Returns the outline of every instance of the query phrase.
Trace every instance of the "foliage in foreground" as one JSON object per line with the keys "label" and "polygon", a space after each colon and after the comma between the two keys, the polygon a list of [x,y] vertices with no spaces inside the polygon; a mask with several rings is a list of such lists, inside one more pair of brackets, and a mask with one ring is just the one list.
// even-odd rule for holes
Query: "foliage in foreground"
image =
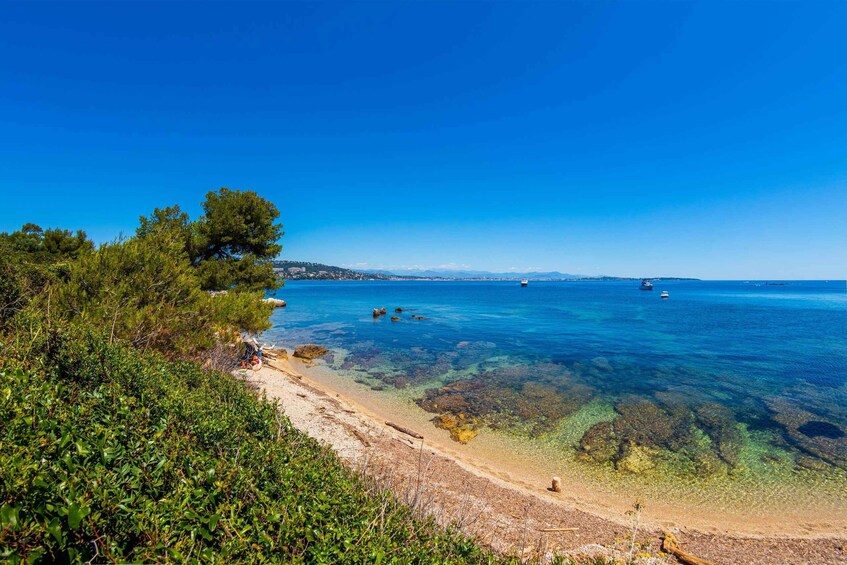
{"label": "foliage in foreground", "polygon": [[272,308],[263,302],[262,292],[234,291],[214,296],[201,290],[196,269],[191,266],[180,242],[172,233],[160,232],[143,238],[139,237],[101,246],[98,250],[84,255],[69,265],[67,280],[55,285],[56,310],[60,317],[107,329],[110,341],[120,339],[138,348],[155,349],[173,355],[187,355],[211,347],[215,339],[215,333],[230,330],[260,331],[269,328],[268,319]]}
{"label": "foliage in foreground", "polygon": [[258,399],[230,374],[203,371],[194,363],[168,361],[154,353],[143,353],[84,331],[52,330],[42,346],[43,356],[24,365],[10,361],[5,348],[0,373],[0,559],[16,562],[44,560],[160,562],[164,560],[186,560],[316,562],[482,562],[490,559],[465,537],[415,518],[386,494],[374,494],[329,451],[293,428],[274,404]]}

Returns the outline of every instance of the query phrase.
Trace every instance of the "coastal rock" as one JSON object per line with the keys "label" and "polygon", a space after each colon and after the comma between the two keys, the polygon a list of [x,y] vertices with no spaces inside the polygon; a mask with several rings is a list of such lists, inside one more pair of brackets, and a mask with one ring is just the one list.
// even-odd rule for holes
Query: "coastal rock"
{"label": "coastal rock", "polygon": [[432,420],[435,426],[450,431],[451,439],[465,445],[478,435],[479,432],[474,422],[462,414],[455,416],[451,414],[443,414],[436,417]]}
{"label": "coastal rock", "polygon": [[373,310],[373,318],[379,318],[381,314],[379,309],[375,308]]}
{"label": "coastal rock", "polygon": [[450,430],[451,438],[461,444],[467,444],[478,435],[479,431],[475,429],[461,427]]}
{"label": "coastal rock", "polygon": [[284,300],[270,297],[263,299],[265,303],[270,305],[275,308],[282,308],[286,307],[286,303]]}
{"label": "coastal rock", "polygon": [[[785,436],[793,446],[808,456],[814,457],[843,470],[847,470],[847,431],[836,423],[828,421],[823,417],[806,410],[801,409],[784,399],[778,398],[765,400],[766,407],[771,411],[773,420],[783,426]],[[812,467],[811,461],[805,461],[803,467]]]}
{"label": "coastal rock", "polygon": [[653,459],[654,451],[642,446],[631,444],[624,449],[624,453],[617,463],[617,469],[623,471],[635,474],[641,474],[655,467]]}
{"label": "coastal rock", "polygon": [[694,452],[691,457],[694,464],[695,473],[699,476],[705,478],[713,477],[727,473],[728,467],[724,461],[720,458],[716,452],[710,449],[701,449]]}
{"label": "coastal rock", "polygon": [[264,358],[272,360],[288,360],[288,353],[286,349],[281,348],[267,351],[264,351]]}
{"label": "coastal rock", "polygon": [[615,404],[615,410],[620,414],[620,418],[616,420],[616,431],[625,439],[640,445],[663,447],[673,450],[681,449],[687,442],[691,429],[691,417],[688,409],[683,406],[677,405],[665,410],[655,403],[644,399],[635,399]]}
{"label": "coastal rock", "polygon": [[308,344],[296,348],[293,354],[294,357],[307,361],[311,361],[327,354],[329,350],[321,346],[313,344]]}
{"label": "coastal rock", "polygon": [[390,318],[392,322],[395,322],[400,321],[401,318],[397,316],[393,316]]}
{"label": "coastal rock", "polygon": [[382,307],[379,311],[380,315],[386,315],[387,311],[385,307]]}
{"label": "coastal rock", "polygon": [[618,415],[612,422],[601,422],[588,429],[580,440],[579,449],[583,460],[601,463],[613,463],[618,470],[638,474],[644,473],[655,466],[657,458],[663,453],[673,453],[687,461],[687,465],[699,475],[706,477],[722,474],[737,467],[743,438],[729,408],[713,403],[702,404],[693,411],[686,406],[663,396],[668,402],[661,404],[642,398],[629,399],[614,405]]}
{"label": "coastal rock", "polygon": [[412,318],[416,320],[425,320],[426,318],[426,317],[419,315],[412,315]]}
{"label": "coastal rock", "polygon": [[[591,395],[589,388],[559,378],[556,387],[541,382],[521,382],[509,368],[485,373],[475,378],[455,382],[436,389],[428,389],[418,403],[423,409],[435,413],[467,414],[495,429],[510,428],[519,429],[530,435],[537,436],[552,430],[560,419],[576,411]],[[519,377],[526,375],[520,372]]]}
{"label": "coastal rock", "polygon": [[742,436],[731,412],[727,407],[714,403],[707,403],[696,408],[694,412],[697,423],[702,430],[708,435],[717,454],[723,461],[731,467],[737,467],[742,446]]}
{"label": "coastal rock", "polygon": [[461,394],[453,394],[448,392],[444,394],[429,394],[417,403],[424,409],[429,412],[443,412],[460,413],[467,410],[471,407]]}
{"label": "coastal rock", "polygon": [[402,307],[398,307],[394,309],[395,313],[401,313],[403,312],[403,308]]}
{"label": "coastal rock", "polygon": [[613,368],[609,360],[603,357],[599,357],[592,359],[592,365],[593,367],[602,371],[609,372],[613,370]]}
{"label": "coastal rock", "polygon": [[432,420],[435,426],[442,429],[449,430],[456,428],[458,425],[458,418],[450,414],[444,414],[437,416]]}
{"label": "coastal rock", "polygon": [[616,457],[620,449],[619,441],[615,435],[613,422],[605,421],[594,425],[585,432],[580,441],[580,447],[584,459],[589,459],[599,463],[613,461]]}

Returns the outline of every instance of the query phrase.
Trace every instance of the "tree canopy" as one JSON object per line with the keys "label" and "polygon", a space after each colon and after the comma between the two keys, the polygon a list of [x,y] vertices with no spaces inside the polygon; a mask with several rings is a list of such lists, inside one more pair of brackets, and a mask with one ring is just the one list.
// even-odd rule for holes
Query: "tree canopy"
{"label": "tree canopy", "polygon": [[86,233],[80,229],[75,232],[64,229],[53,228],[45,230],[33,223],[25,223],[19,231],[0,234],[0,244],[6,252],[19,252],[32,254],[31,258],[45,262],[53,262],[75,258],[84,252],[92,250],[94,246],[92,241],[88,239]]}
{"label": "tree canopy", "polygon": [[280,214],[275,205],[252,191],[232,190],[226,187],[208,193],[202,206],[204,214],[194,222],[178,205],[157,209],[148,217],[141,217],[137,235],[142,238],[165,231],[183,242],[183,248],[192,265],[196,267],[201,286],[204,290],[273,290],[280,287],[280,282],[273,272],[271,262],[283,248],[277,242],[283,236],[282,225],[276,222]]}

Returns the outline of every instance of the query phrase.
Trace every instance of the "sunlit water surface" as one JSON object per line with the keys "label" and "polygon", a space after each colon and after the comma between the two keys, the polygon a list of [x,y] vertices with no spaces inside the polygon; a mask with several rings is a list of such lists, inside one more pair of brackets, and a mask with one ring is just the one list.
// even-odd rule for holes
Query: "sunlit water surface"
{"label": "sunlit water surface", "polygon": [[[276,311],[265,339],[290,347],[314,341],[333,350],[325,365],[374,394],[406,401],[436,414],[460,412],[483,433],[499,433],[530,444],[548,466],[644,495],[674,496],[694,504],[767,512],[782,503],[838,510],[847,506],[847,292],[844,281],[730,282],[656,281],[654,292],[641,291],[635,282],[532,282],[525,288],[514,282],[290,282],[278,293],[289,305]],[[374,320],[372,310],[384,306],[389,314]],[[661,290],[668,290],[670,299],[659,299]]]}

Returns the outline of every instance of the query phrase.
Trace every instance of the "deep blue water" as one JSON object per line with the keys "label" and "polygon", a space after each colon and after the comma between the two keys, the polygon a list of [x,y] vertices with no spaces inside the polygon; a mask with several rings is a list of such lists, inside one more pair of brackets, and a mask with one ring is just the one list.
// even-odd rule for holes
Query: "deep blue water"
{"label": "deep blue water", "polygon": [[[352,353],[341,368],[363,374],[392,372],[405,375],[412,386],[473,377],[497,367],[511,367],[515,380],[532,380],[542,372],[546,383],[566,382],[588,388],[592,397],[613,400],[633,395],[650,399],[671,395],[693,405],[714,401],[730,408],[738,420],[752,427],[779,427],[772,417],[774,401],[784,401],[815,414],[820,419],[847,431],[847,286],[844,281],[790,281],[780,285],[752,282],[656,281],[654,292],[640,291],[636,282],[532,282],[524,289],[514,282],[290,282],[278,293],[289,305],[273,314],[274,326],[264,338],[291,347],[311,341]],[[375,320],[371,313],[374,307],[387,307],[389,315]],[[395,307],[403,307],[400,322],[389,321]],[[668,301],[659,298],[662,289],[671,293]],[[425,320],[412,320],[412,314],[426,316]]]}

